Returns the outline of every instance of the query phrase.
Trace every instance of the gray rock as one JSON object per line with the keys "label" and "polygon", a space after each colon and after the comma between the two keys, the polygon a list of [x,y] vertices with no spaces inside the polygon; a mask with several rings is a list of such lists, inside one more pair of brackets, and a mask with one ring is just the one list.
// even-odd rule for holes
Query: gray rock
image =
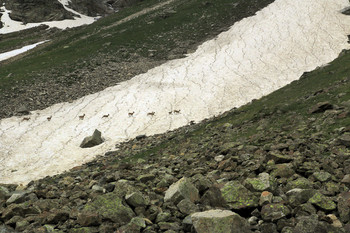
{"label": "gray rock", "polygon": [[172,184],[166,192],[165,194],[164,201],[167,202],[173,202],[174,204],[178,204],[181,200],[185,199],[189,199],[190,201],[195,202],[199,200],[199,193],[197,189],[188,179],[184,177],[174,184]]}
{"label": "gray rock", "polygon": [[262,219],[265,221],[275,221],[277,220],[285,217],[291,213],[290,209],[286,206],[282,204],[278,203],[274,204],[268,204],[263,206],[261,211]]}
{"label": "gray rock", "polygon": [[345,134],[338,138],[340,144],[347,146],[345,147],[350,147],[350,134]]}
{"label": "gray rock", "polygon": [[341,193],[338,197],[338,205],[337,205],[340,218],[342,222],[348,222],[350,219],[350,192],[343,192],[345,193]]}
{"label": "gray rock", "polygon": [[230,208],[238,210],[241,209],[251,208],[259,206],[258,205],[258,198],[238,181],[232,181],[227,183],[226,183],[224,187],[221,190],[222,195],[226,202],[230,207]]}
{"label": "gray rock", "polygon": [[9,191],[6,187],[0,186],[0,200],[4,200],[8,199],[11,195]]}
{"label": "gray rock", "polygon": [[318,221],[318,216],[316,215],[312,215],[310,216],[305,216],[297,218],[297,224],[293,231],[293,233],[307,233],[330,232],[337,233],[344,232],[337,228],[327,223]]}
{"label": "gray rock", "polygon": [[261,233],[278,233],[276,225],[273,223],[263,223],[262,225],[261,223],[260,229]]}
{"label": "gray rock", "polygon": [[14,203],[18,203],[17,204],[21,203],[25,201],[25,197],[27,193],[28,192],[22,191],[18,191],[14,192],[11,196],[6,202],[7,205]]}
{"label": "gray rock", "polygon": [[105,193],[106,191],[106,189],[98,185],[93,185],[91,189],[97,192]]}
{"label": "gray rock", "polygon": [[222,195],[222,194],[219,188],[214,186],[212,186],[205,192],[201,198],[200,202],[205,205],[211,206],[214,207],[222,207],[226,206],[226,202]]}
{"label": "gray rock", "polygon": [[304,189],[308,189],[312,188],[312,183],[307,179],[303,177],[302,177],[300,178],[299,178],[295,180],[288,182],[288,184],[286,186],[286,190],[289,190],[297,188]]}
{"label": "gray rock", "polygon": [[69,217],[69,213],[63,210],[59,210],[59,211],[54,212],[48,215],[46,219],[46,223],[51,224],[57,224],[57,223],[66,221]]}
{"label": "gray rock", "polygon": [[321,102],[311,108],[309,111],[310,114],[321,113],[327,111],[325,110],[330,110],[334,108],[334,106],[328,102]]}
{"label": "gray rock", "polygon": [[243,218],[237,214],[231,211],[225,210],[210,210],[208,211],[195,213],[191,215],[192,222],[195,229],[197,233],[211,233],[215,232],[236,233],[246,233],[251,232],[248,222]]}
{"label": "gray rock", "polygon": [[177,206],[180,212],[187,215],[194,213],[199,211],[198,207],[192,202],[188,199],[184,199],[180,201]]}
{"label": "gray rock", "polygon": [[186,232],[191,232],[191,229],[193,224],[191,216],[189,215],[190,216],[186,216],[182,222],[183,227]]}
{"label": "gray rock", "polygon": [[27,215],[37,215],[41,213],[41,211],[38,207],[34,206],[31,206],[26,202],[19,204],[12,204],[9,206],[3,211],[2,210],[2,214],[1,218],[6,221],[10,219],[14,216],[20,216],[24,217]]}
{"label": "gray rock", "polygon": [[98,196],[96,200],[90,203],[86,204],[84,208],[83,207],[83,212],[94,213],[98,213],[102,218],[111,220],[112,221],[121,225],[127,224],[135,215],[131,208],[123,204],[122,200],[117,194],[113,193],[109,193],[102,195]]}
{"label": "gray rock", "polygon": [[314,214],[316,214],[317,210],[316,209],[312,204],[307,202],[308,203],[302,204],[294,209],[295,214],[296,212],[296,217],[304,216],[308,216]]}
{"label": "gray rock", "polygon": [[274,191],[276,187],[276,183],[274,179],[274,177],[269,177],[271,176],[267,173],[260,173],[257,178],[248,178],[245,180],[245,184],[247,188],[253,191],[260,192],[265,191],[269,191],[273,192]]}
{"label": "gray rock", "polygon": [[141,175],[136,179],[143,183],[145,183],[149,181],[151,181],[155,179],[155,175],[153,174],[144,174],[146,175]]}
{"label": "gray rock", "polygon": [[179,231],[181,228],[180,224],[176,222],[159,222],[158,224],[159,228],[163,231],[170,230],[172,230],[176,232],[180,232]]}
{"label": "gray rock", "polygon": [[133,217],[130,222],[126,225],[120,228],[117,232],[122,232],[139,233],[141,230],[142,229],[146,227],[146,223],[144,219],[145,218],[137,217]]}
{"label": "gray rock", "polygon": [[292,158],[286,155],[283,155],[277,152],[270,151],[267,156],[267,160],[273,160],[276,164],[281,163],[287,163],[293,160]]}
{"label": "gray rock", "polygon": [[20,232],[25,230],[27,226],[29,226],[30,223],[29,222],[25,220],[20,220],[22,221],[18,221],[16,224],[16,228],[15,229]]}
{"label": "gray rock", "polygon": [[341,183],[348,184],[350,184],[350,174],[346,174],[341,181]]}
{"label": "gray rock", "polygon": [[314,172],[313,175],[318,181],[325,182],[331,179],[331,174],[327,172],[321,171],[319,172]]}
{"label": "gray rock", "polygon": [[0,233],[16,233],[16,231],[9,227],[5,225],[0,225]]}
{"label": "gray rock", "polygon": [[28,107],[24,105],[20,105],[17,110],[17,113],[24,114],[29,114],[30,113]]}
{"label": "gray rock", "polygon": [[309,202],[322,209],[326,211],[331,211],[336,209],[336,205],[330,198],[325,196],[322,194],[317,192],[315,195],[310,198],[308,202]]}
{"label": "gray rock", "polygon": [[267,191],[263,191],[265,192],[262,192],[260,197],[259,204],[260,206],[264,206],[263,205],[272,203],[273,198],[273,194]]}
{"label": "gray rock", "polygon": [[92,136],[89,136],[85,138],[84,139],[80,146],[82,148],[90,148],[98,145],[103,143],[103,138],[102,140],[101,132],[96,129],[93,134]]}
{"label": "gray rock", "polygon": [[145,199],[141,192],[134,192],[130,194],[125,196],[126,202],[133,207],[137,207],[146,206],[150,203],[149,202],[147,199]]}
{"label": "gray rock", "polygon": [[79,213],[78,216],[77,221],[80,225],[84,227],[93,226],[97,226],[101,224],[102,220],[100,216],[96,213],[90,213],[86,212],[84,213]]}
{"label": "gray rock", "polygon": [[156,223],[162,222],[166,222],[170,219],[171,215],[170,213],[166,212],[162,212],[158,214],[156,218]]}
{"label": "gray rock", "polygon": [[294,207],[296,207],[302,204],[307,202],[310,198],[314,196],[316,192],[316,190],[310,189],[304,189],[294,188],[296,189],[289,190],[286,194],[288,198],[289,203]]}

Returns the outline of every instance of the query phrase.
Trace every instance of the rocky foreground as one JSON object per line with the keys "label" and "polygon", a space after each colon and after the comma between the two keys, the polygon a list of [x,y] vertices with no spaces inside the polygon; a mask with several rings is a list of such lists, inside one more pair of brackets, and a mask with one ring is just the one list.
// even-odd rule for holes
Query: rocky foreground
{"label": "rocky foreground", "polygon": [[[73,169],[67,173],[31,182],[26,186],[0,184],[0,232],[168,232],[209,232],[256,232],[267,233],[350,232],[350,87],[350,78],[340,72],[343,78],[333,82],[332,77],[338,75],[330,71],[328,85],[321,89],[311,90],[305,95],[277,105],[271,105],[268,99],[256,101],[242,108],[233,110],[218,118],[211,119],[196,125],[191,125],[166,134],[149,137],[141,135],[134,140],[118,145],[118,150],[108,152],[94,161]],[[243,119],[240,123],[234,119]],[[288,93],[282,89],[280,93]]]}

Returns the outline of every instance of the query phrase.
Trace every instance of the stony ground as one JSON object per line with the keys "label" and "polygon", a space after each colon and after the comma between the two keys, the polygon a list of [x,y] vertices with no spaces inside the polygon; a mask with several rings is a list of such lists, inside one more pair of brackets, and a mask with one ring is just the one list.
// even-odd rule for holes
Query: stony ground
{"label": "stony ground", "polygon": [[[92,162],[73,169],[69,172],[29,183],[26,187],[14,185],[0,185],[0,232],[112,232],[254,232],[258,233],[287,232],[303,233],[308,232],[350,232],[350,125],[348,120],[350,116],[350,78],[344,73],[342,78],[321,89],[311,90],[308,94],[278,105],[268,105],[269,100],[258,100],[239,109],[235,109],[217,118],[209,119],[199,124],[187,126],[166,134],[147,137],[141,135],[135,139],[117,146],[118,150],[108,152]],[[255,106],[260,106],[260,110],[254,112]],[[239,124],[234,120],[243,118]],[[308,79],[307,75],[301,80]],[[287,92],[282,89],[279,93]],[[330,78],[334,72],[330,71]]]}

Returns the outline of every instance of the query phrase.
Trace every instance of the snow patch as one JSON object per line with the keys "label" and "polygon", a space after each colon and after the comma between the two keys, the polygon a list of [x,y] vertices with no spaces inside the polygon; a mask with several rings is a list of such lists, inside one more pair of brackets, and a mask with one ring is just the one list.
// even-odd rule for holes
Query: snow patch
{"label": "snow patch", "polygon": [[17,49],[3,53],[0,53],[0,61],[2,61],[18,55],[34,48],[39,45],[44,43],[48,41],[49,40],[45,40],[34,44],[25,46],[19,49]]}

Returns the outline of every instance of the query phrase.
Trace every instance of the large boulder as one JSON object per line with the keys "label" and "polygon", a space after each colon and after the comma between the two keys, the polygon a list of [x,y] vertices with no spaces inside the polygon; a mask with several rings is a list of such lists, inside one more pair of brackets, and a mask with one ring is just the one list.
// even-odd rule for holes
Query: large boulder
{"label": "large boulder", "polygon": [[347,146],[345,147],[350,147],[350,134],[343,134],[340,138],[339,136],[339,140],[338,138],[340,144]]}
{"label": "large boulder", "polygon": [[189,179],[184,177],[177,182],[171,185],[167,191],[166,191],[164,199],[165,202],[173,202],[174,204],[178,204],[181,200],[185,199],[189,199],[191,202],[195,202],[199,200],[199,193],[196,187],[191,183]]}
{"label": "large boulder", "polygon": [[191,215],[193,225],[197,233],[212,233],[217,232],[217,233],[221,232],[228,233],[246,233],[251,232],[249,226],[248,222],[243,218],[237,214],[231,211],[225,210],[211,210],[203,212],[198,212]]}
{"label": "large boulder", "polygon": [[96,129],[93,134],[92,136],[85,137],[83,141],[80,146],[82,148],[90,148],[98,145],[102,143],[103,143],[102,135],[100,131]]}
{"label": "large boulder", "polygon": [[257,178],[247,178],[245,181],[246,186],[251,190],[256,192],[269,191],[273,192],[274,191],[276,187],[276,183],[274,177],[269,177],[271,176],[267,173],[260,173]]}
{"label": "large boulder", "polygon": [[237,181],[233,181],[226,183],[224,187],[222,189],[221,187],[221,192],[224,199],[231,209],[235,209],[236,210],[250,208],[257,207],[258,205],[259,199],[239,182]]}
{"label": "large boulder", "polygon": [[286,206],[282,204],[278,203],[274,204],[268,204],[263,206],[261,212],[262,217],[264,221],[275,221],[285,217],[291,213],[291,210]]}
{"label": "large boulder", "polygon": [[318,216],[316,215],[313,215],[309,216],[303,216],[298,218],[297,220],[297,224],[293,231],[293,233],[306,233],[331,232],[336,233],[345,232],[340,229],[333,226],[332,225],[322,221],[318,221]]}
{"label": "large boulder", "polygon": [[350,219],[350,192],[342,192],[338,197],[338,205],[337,205],[339,213],[340,219],[344,222],[348,222]]}
{"label": "large boulder", "polygon": [[113,193],[109,193],[107,194],[98,196],[96,200],[90,203],[86,204],[83,210],[83,212],[90,213],[97,213],[104,219],[106,219],[121,225],[127,224],[134,216],[135,218],[135,214],[130,207],[124,204],[122,200],[117,194]]}
{"label": "large boulder", "polygon": [[322,194],[318,192],[315,195],[310,198],[308,202],[309,202],[314,205],[320,208],[325,211],[330,211],[335,210],[337,206],[336,205],[330,198],[325,196]]}

